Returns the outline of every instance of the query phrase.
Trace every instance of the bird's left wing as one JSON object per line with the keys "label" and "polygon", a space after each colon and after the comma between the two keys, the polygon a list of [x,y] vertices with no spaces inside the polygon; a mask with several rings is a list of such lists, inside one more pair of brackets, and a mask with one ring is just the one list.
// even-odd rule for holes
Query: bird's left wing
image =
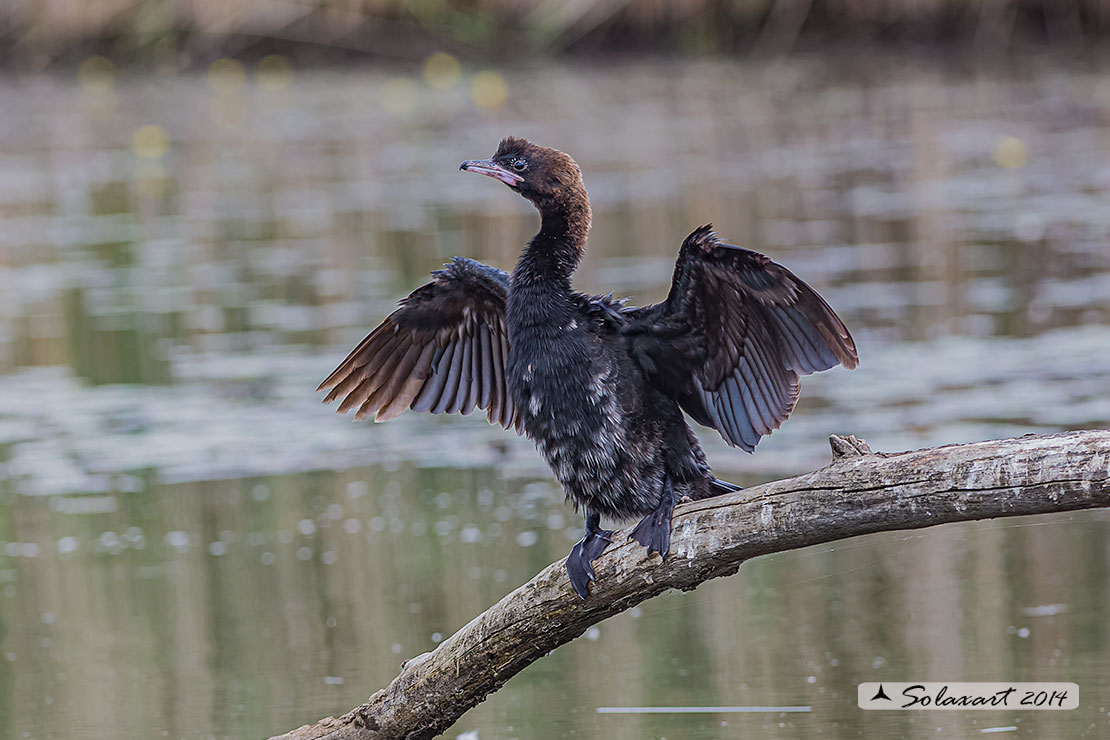
{"label": "bird's left wing", "polygon": [[715,428],[729,444],[752,451],[760,438],[779,426],[792,411],[799,394],[799,377],[840,364],[851,370],[858,362],[856,347],[845,325],[818,293],[786,268],[757,252],[721,242],[707,225],[694,231],[684,240],[675,268],[671,290],[665,303],[624,311],[627,323],[624,332],[632,338],[632,352],[653,384],[672,397],[699,423]]}
{"label": "bird's left wing", "polygon": [[324,401],[329,402],[345,396],[338,409],[341,414],[357,406],[356,420],[375,413],[375,421],[386,421],[407,409],[424,412],[469,414],[475,407],[486,408],[489,421],[519,432],[518,417],[507,386],[505,370],[509,348],[505,311],[509,282],[507,273],[467,258],[456,258],[442,269],[432,273],[433,280],[412,292],[384,322],[371,332],[316,390],[331,389]]}

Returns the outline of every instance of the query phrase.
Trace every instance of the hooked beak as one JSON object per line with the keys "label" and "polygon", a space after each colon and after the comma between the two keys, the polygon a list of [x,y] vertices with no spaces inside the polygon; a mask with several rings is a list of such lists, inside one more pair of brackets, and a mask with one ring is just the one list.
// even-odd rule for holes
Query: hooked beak
{"label": "hooked beak", "polygon": [[524,178],[518,174],[507,169],[496,163],[488,159],[486,160],[468,160],[461,163],[459,169],[463,171],[474,172],[488,176],[498,180],[512,187],[522,182]]}

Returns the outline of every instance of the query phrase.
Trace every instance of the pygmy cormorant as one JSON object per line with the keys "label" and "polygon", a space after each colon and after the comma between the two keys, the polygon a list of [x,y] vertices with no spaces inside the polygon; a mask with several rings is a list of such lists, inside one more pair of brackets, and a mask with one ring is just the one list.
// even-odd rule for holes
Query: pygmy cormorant
{"label": "pygmy cormorant", "polygon": [[570,279],[582,256],[591,222],[591,207],[578,165],[568,154],[510,136],[502,141],[492,159],[463,161],[459,169],[494,177],[530,201],[541,214],[541,228],[524,249],[511,275],[470,259],[456,258],[399,303],[400,307],[366,337],[318,388],[330,390],[326,403],[344,396],[339,412],[357,408],[356,419],[372,414],[381,422],[408,410],[436,413],[470,413],[476,406],[487,410],[489,420],[532,438],[575,506],[584,509],[587,533],[572,549],[566,564],[572,588],[584,599],[595,576],[592,563],[611,541],[612,531],[600,529],[600,518],[643,518],[629,536],[665,557],[669,549],[672,509],[680,498],[702,499],[738,488],[714,478],[683,412],[702,425],[716,429],[728,444],[750,451],[789,416],[799,395],[799,376],[841,365],[851,370],[858,362],[850,332],[826,302],[802,280],[763,254],[722,242],[707,225],[694,230],[681,245],[668,297],[660,304],[633,308],[611,298],[575,293]]}

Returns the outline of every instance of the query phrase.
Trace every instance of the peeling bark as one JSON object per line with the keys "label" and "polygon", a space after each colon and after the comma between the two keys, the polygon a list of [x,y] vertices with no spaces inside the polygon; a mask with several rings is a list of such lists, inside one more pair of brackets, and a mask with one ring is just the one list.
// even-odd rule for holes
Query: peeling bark
{"label": "peeling bark", "polygon": [[616,533],[614,543],[594,565],[599,580],[586,601],[579,600],[570,587],[562,561],[550,565],[443,641],[436,649],[405,662],[393,682],[347,714],[302,727],[270,740],[413,740],[437,736],[522,669],[596,624],[668,589],[691,590],[710,579],[735,573],[743,562],[753,557],[875,532],[928,527],[951,522],[1046,513],[1110,506],[1110,431],[1083,431],[941,447],[895,454],[872,453],[866,443],[853,437],[830,437],[835,461],[820,470],[721,496],[680,505],[675,509],[672,553],[665,562],[644,556],[644,548]]}

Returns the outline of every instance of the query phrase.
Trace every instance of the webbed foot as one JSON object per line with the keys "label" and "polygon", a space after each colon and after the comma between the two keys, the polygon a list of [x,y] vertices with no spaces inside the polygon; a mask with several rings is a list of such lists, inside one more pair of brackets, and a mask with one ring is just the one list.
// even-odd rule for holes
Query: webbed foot
{"label": "webbed foot", "polygon": [[661,556],[665,558],[669,551],[671,531],[671,515],[673,511],[673,504],[668,507],[661,506],[643,518],[632,531],[629,537],[647,548],[649,557],[654,552],[659,552]]}
{"label": "webbed foot", "polygon": [[639,543],[647,548],[649,557],[654,551],[659,553],[664,559],[669,552],[672,518],[675,502],[673,485],[669,477],[664,480],[663,496],[659,506],[640,521],[629,535],[629,539],[634,539]]}
{"label": "webbed foot", "polygon": [[566,567],[571,584],[577,595],[584,601],[589,594],[588,583],[597,579],[591,563],[604,552],[607,545],[611,543],[612,530],[588,529],[586,535],[572,547],[566,563]]}

